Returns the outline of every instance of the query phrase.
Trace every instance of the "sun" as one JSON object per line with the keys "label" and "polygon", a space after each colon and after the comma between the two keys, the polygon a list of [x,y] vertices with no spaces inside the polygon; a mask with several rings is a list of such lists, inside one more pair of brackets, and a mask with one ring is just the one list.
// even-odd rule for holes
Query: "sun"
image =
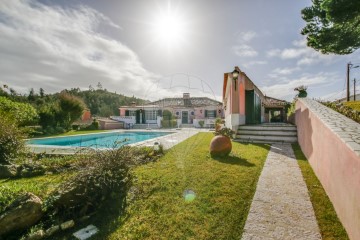
{"label": "sun", "polygon": [[185,41],[186,37],[186,22],[182,16],[177,12],[173,11],[169,6],[166,11],[160,13],[156,16],[154,21],[152,25],[154,37],[155,37],[155,41],[164,46],[165,45],[168,47],[175,47],[181,45]]}

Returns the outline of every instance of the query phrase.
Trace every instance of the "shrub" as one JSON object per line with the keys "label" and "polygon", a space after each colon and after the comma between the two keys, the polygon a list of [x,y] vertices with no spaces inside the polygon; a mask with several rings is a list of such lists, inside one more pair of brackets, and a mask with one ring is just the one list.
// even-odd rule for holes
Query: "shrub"
{"label": "shrub", "polygon": [[20,126],[24,126],[31,125],[36,123],[38,119],[38,115],[34,107],[27,103],[15,102],[5,97],[0,97],[0,113],[2,116],[5,115]]}
{"label": "shrub", "polygon": [[168,110],[164,110],[162,114],[163,118],[161,122],[162,127],[165,128],[173,128],[177,126],[177,121],[170,111]]}
{"label": "shrub", "polygon": [[221,135],[226,136],[230,138],[233,138],[233,134],[235,133],[232,129],[228,128],[222,128],[214,132],[214,135]]}
{"label": "shrub", "polygon": [[57,190],[53,192],[45,202],[46,210],[49,215],[56,216],[55,218],[63,220],[70,219],[75,219],[94,212],[101,207],[105,200],[115,198],[119,201],[124,200],[131,183],[130,167],[136,164],[136,156],[131,147],[120,147],[122,148],[105,151],[96,151],[85,155],[79,156],[80,159],[76,162],[74,167],[80,171],[74,176],[60,186]]}
{"label": "shrub", "polygon": [[173,128],[177,126],[177,121],[176,119],[166,120],[163,119],[161,122],[162,127],[165,128]]}
{"label": "shrub", "polygon": [[99,123],[95,118],[92,123],[89,125],[80,125],[80,129],[78,130],[82,131],[93,130],[98,130],[99,128]]}
{"label": "shrub", "polygon": [[325,102],[320,102],[324,105],[338,112],[355,121],[359,123],[360,123],[360,111],[357,111],[349,107],[342,104],[343,103]]}
{"label": "shrub", "polygon": [[205,121],[202,120],[198,122],[201,128],[203,128]]}
{"label": "shrub", "polygon": [[25,137],[23,133],[12,120],[6,117],[1,117],[0,120],[0,164],[8,164],[21,153],[23,152],[24,148],[24,142],[23,140]]}

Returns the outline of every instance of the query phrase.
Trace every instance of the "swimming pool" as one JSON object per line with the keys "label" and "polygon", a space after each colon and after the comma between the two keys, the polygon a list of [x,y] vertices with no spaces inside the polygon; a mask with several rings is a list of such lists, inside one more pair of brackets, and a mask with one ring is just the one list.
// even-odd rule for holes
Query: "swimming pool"
{"label": "swimming pool", "polygon": [[29,145],[43,145],[50,146],[83,147],[88,147],[101,149],[102,148],[116,148],[124,145],[136,143],[159,137],[167,135],[173,132],[111,132],[109,133],[78,135],[73,136],[55,137],[31,139],[26,142]]}

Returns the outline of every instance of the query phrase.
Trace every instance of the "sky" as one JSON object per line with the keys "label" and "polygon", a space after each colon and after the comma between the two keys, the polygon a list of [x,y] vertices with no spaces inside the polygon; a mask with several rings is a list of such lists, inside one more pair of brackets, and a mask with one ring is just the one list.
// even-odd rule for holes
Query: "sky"
{"label": "sky", "polygon": [[[48,93],[72,88],[89,89],[90,85],[96,89],[99,81],[103,88],[109,91],[152,100],[173,96],[179,96],[184,92],[189,92],[194,96],[206,95],[221,101],[223,78],[225,72],[232,72],[236,65],[268,96],[291,101],[296,94],[294,88],[301,85],[308,86],[308,97],[326,100],[338,99],[345,96],[346,64],[350,62],[360,64],[360,55],[359,50],[349,55],[324,55],[306,46],[306,39],[300,33],[305,24],[301,16],[301,9],[312,4],[310,0],[297,1],[279,0],[139,0],[40,0],[0,0],[0,85],[5,84],[23,94],[27,93],[32,87],[36,91],[41,87]],[[358,78],[357,92],[360,92],[360,67],[351,69],[350,79]]]}

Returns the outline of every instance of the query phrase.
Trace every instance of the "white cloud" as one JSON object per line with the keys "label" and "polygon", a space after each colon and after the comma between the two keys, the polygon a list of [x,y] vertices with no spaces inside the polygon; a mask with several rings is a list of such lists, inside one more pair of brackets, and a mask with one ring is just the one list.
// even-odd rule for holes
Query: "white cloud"
{"label": "white cloud", "polygon": [[298,58],[308,53],[308,49],[304,48],[289,48],[291,49],[286,49],[282,50],[280,57],[283,59],[289,59]]}
{"label": "white cloud", "polygon": [[146,70],[143,66],[135,52],[120,42],[103,35],[98,32],[99,25],[104,23],[118,29],[122,28],[103,15],[90,7],[80,6],[75,9],[67,9],[59,7],[51,7],[32,0],[23,0],[21,1],[0,1],[0,8],[0,46],[0,71],[2,75],[2,80],[15,89],[24,89],[24,82],[28,88],[43,88],[49,92],[57,91],[62,89],[75,87],[86,88],[91,84],[95,85],[100,81],[105,88],[114,91],[141,96],[144,91],[144,86],[153,82],[158,76]]}
{"label": "white cloud", "polygon": [[248,67],[256,65],[264,65],[268,64],[267,61],[250,61],[248,62],[247,62],[241,65],[243,65],[243,66],[248,68]]}
{"label": "white cloud", "polygon": [[298,67],[294,67],[296,68],[277,68],[272,71],[268,76],[272,78],[277,78],[281,76],[289,75],[301,69]]}
{"label": "white cloud", "polygon": [[303,40],[296,40],[292,42],[293,46],[295,46],[295,48],[276,49],[272,49],[267,51],[267,57],[276,57],[280,58],[284,60],[289,60],[293,59],[296,60],[296,64],[299,66],[303,66],[316,64],[319,63],[328,64],[333,63],[334,59],[334,55],[325,55],[320,53],[309,47],[307,47],[306,43],[306,39],[301,39]]}
{"label": "white cloud", "polygon": [[241,32],[239,35],[240,40],[245,41],[243,42],[248,42],[255,38],[257,35],[257,33],[253,31],[249,31],[247,32]]}
{"label": "white cloud", "polygon": [[240,57],[253,57],[258,55],[258,52],[255,50],[250,46],[246,44],[241,44],[239,45],[233,46],[233,50],[236,55]]}
{"label": "white cloud", "polygon": [[281,50],[279,49],[270,49],[272,50],[268,50],[266,54],[268,57],[277,57],[281,55]]}
{"label": "white cloud", "polygon": [[339,78],[339,76],[333,73],[324,73],[322,72],[314,75],[310,75],[306,74],[298,78],[293,79],[289,78],[285,81],[281,81],[281,83],[272,83],[272,85],[261,87],[261,89],[266,95],[287,100],[290,100],[298,93],[293,89],[301,85],[308,86],[308,92],[311,91],[311,88],[314,88],[320,85],[323,87],[327,85],[330,85],[336,82]]}

